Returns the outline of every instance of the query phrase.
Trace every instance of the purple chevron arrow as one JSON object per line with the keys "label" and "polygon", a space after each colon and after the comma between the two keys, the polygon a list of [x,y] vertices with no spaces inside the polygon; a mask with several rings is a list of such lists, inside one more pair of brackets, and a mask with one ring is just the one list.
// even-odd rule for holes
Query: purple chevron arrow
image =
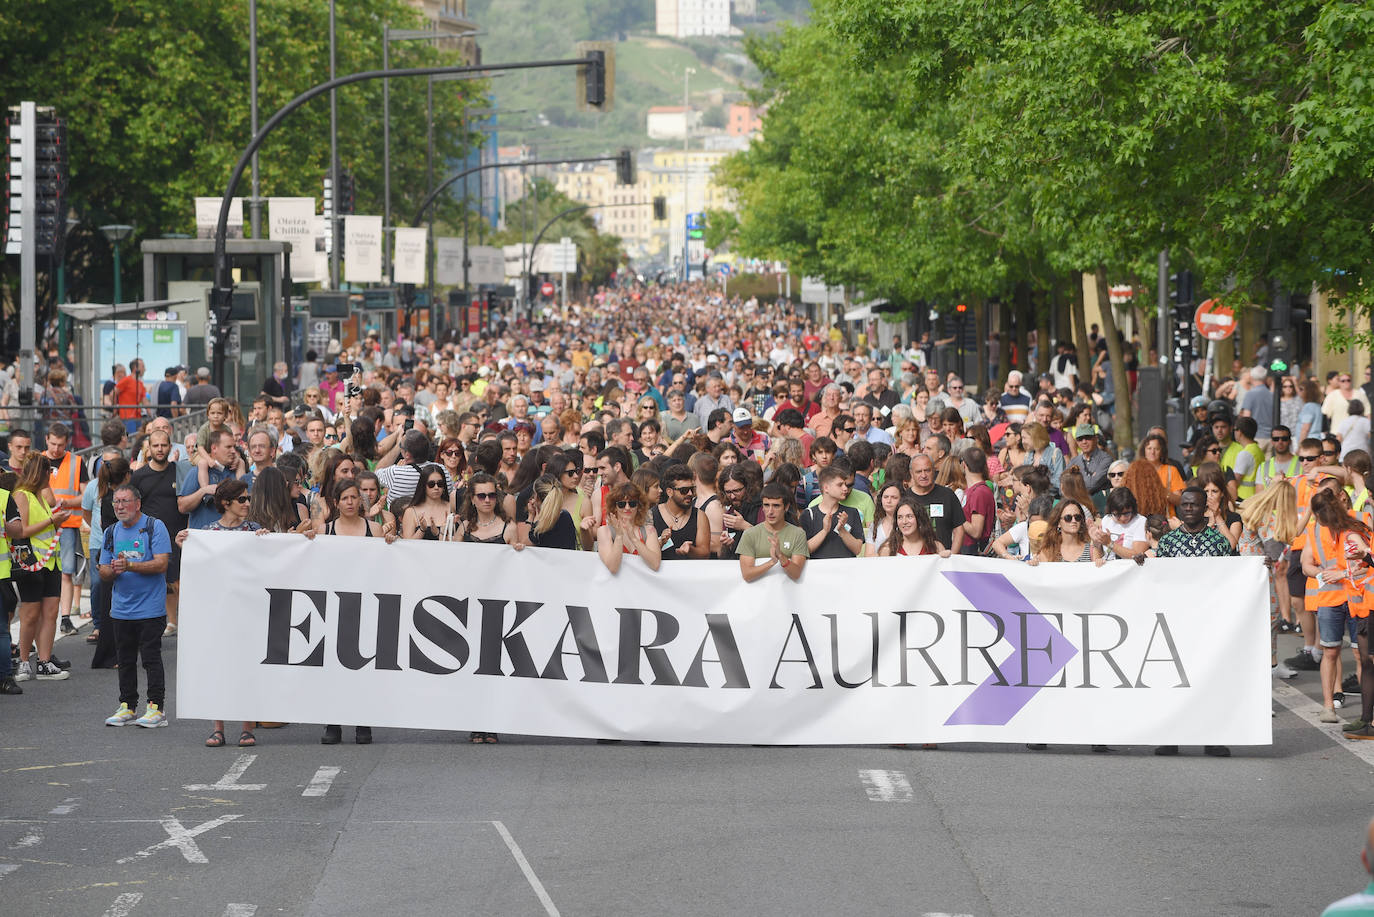
{"label": "purple chevron arrow", "polygon": [[[1012,654],[1000,665],[1008,685],[1000,685],[994,675],[989,675],[950,716],[944,725],[1006,725],[1041,689],[1038,685],[1049,684],[1079,650],[1000,573],[944,572],[944,576],[980,611],[993,622],[992,611],[1007,622],[1003,639],[1012,646]],[[1028,614],[1025,625],[1027,641],[1031,646],[1049,646],[1048,653],[1034,650],[1026,654],[1028,669],[1024,678],[1021,669],[1022,650],[1020,621],[1012,616],[1018,612]]]}

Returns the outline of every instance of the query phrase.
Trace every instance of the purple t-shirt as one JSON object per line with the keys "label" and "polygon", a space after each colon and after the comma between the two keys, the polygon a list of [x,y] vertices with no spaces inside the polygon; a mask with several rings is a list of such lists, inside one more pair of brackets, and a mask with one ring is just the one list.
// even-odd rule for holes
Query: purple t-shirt
{"label": "purple t-shirt", "polygon": [[980,483],[964,491],[963,504],[965,519],[971,519],[975,514],[983,517],[982,537],[973,542],[965,541],[965,553],[982,554],[990,539],[995,523],[995,504],[993,490],[985,483]]}

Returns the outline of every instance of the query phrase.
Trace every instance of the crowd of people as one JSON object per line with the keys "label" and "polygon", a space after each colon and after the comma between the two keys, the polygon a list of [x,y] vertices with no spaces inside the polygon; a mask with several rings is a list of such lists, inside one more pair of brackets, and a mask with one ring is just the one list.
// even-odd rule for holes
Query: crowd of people
{"label": "crowd of people", "polygon": [[[294,376],[281,363],[248,409],[218,395],[203,374],[176,398],[122,380],[106,396],[118,411],[99,429],[100,448],[88,463],[71,453],[71,425],[48,422],[40,441],[12,427],[0,485],[10,560],[0,598],[20,623],[19,640],[0,659],[0,694],[20,694],[22,682],[68,679],[69,664],[53,655],[54,633],[75,631],[70,619],[89,575],[94,666],[119,669],[119,707],[108,724],[165,725],[161,640],[177,632],[180,547],[194,530],[494,543],[525,548],[594,551],[613,575],[632,554],[654,571],[667,561],[732,560],[747,583],[772,575],[800,579],[809,564],[837,558],[980,554],[1028,564],[1146,562],[1156,558],[1261,555],[1272,575],[1270,614],[1276,677],[1320,674],[1326,722],[1337,723],[1348,694],[1361,693],[1360,715],[1342,727],[1351,739],[1374,739],[1374,687],[1366,628],[1373,507],[1369,499],[1368,394],[1334,373],[1323,396],[1315,379],[1241,368],[1189,407],[1192,421],[1181,444],[1152,427],[1135,444],[1112,441],[1104,342],[1081,379],[1071,345],[1059,344],[1049,372],[1033,379],[1013,370],[1000,384],[981,387],[937,367],[930,339],[878,348],[783,307],[738,302],[695,285],[605,290],[546,325],[507,327],[442,342],[366,339],[307,357]],[[170,416],[193,407],[206,410],[200,429],[174,441]],[[1305,649],[1288,660],[1277,659],[1277,635],[1301,633]],[[255,745],[257,724],[243,722],[237,744]],[[216,722],[206,745],[226,745],[225,724]],[[146,671],[145,711],[139,715],[138,663]],[[1351,674],[1343,678],[1345,642],[1354,651]],[[328,726],[322,741],[341,742],[342,727]],[[474,743],[497,742],[493,734],[472,733]],[[166,371],[173,388],[185,369]]]}

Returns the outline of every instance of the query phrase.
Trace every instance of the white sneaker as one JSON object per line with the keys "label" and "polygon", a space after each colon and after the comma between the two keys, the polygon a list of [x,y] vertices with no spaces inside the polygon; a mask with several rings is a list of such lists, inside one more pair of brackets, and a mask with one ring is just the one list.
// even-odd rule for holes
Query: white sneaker
{"label": "white sneaker", "polygon": [[1274,677],[1281,679],[1290,679],[1299,674],[1293,669],[1281,661],[1271,668],[1271,672]]}
{"label": "white sneaker", "polygon": [[148,728],[164,727],[168,725],[165,715],[159,708],[157,704],[149,703],[143,716],[139,717],[135,722],[136,725]]}
{"label": "white sneaker", "polygon": [[15,671],[14,678],[15,682],[22,682],[31,680],[33,676],[31,664],[27,661],[19,663]]}
{"label": "white sneaker", "polygon": [[135,720],[136,714],[126,703],[121,703],[117,711],[105,720],[105,725],[110,726],[121,727],[126,725]]}

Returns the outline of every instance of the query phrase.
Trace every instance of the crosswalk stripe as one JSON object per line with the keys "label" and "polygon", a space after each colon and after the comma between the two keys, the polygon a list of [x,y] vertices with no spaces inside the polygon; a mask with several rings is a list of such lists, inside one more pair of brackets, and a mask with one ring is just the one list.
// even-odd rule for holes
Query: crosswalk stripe
{"label": "crosswalk stripe", "polygon": [[861,769],[858,774],[870,801],[887,802],[912,802],[913,792],[910,783],[905,774],[899,771],[876,769]]}

